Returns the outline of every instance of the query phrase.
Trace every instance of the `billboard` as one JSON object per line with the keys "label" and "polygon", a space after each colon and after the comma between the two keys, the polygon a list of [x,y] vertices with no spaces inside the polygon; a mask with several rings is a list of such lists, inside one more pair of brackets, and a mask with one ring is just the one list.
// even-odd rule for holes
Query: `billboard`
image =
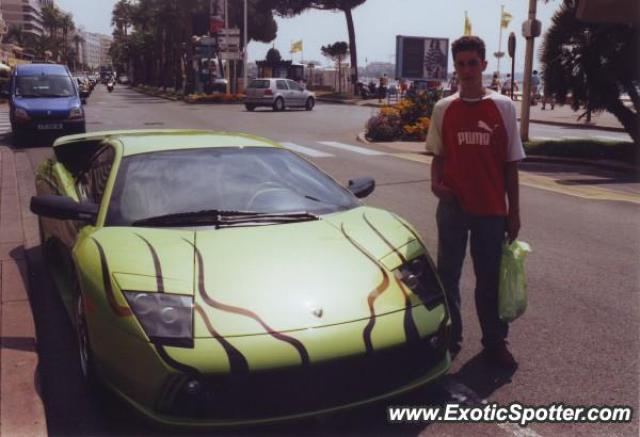
{"label": "billboard", "polygon": [[403,36],[399,35],[396,38],[396,77],[409,80],[445,80],[447,77],[449,42],[448,38],[418,37]]}

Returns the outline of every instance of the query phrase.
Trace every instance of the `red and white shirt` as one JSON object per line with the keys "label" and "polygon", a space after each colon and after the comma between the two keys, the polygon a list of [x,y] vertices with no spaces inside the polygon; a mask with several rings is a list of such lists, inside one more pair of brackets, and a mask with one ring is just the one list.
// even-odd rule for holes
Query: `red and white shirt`
{"label": "red and white shirt", "polygon": [[510,98],[487,89],[485,96],[478,99],[463,99],[456,93],[437,102],[434,108],[425,147],[434,154],[444,157],[443,183],[454,191],[464,210],[470,214],[488,216],[503,216],[507,214],[505,180],[505,163],[524,159],[525,155],[518,131],[515,107]]}

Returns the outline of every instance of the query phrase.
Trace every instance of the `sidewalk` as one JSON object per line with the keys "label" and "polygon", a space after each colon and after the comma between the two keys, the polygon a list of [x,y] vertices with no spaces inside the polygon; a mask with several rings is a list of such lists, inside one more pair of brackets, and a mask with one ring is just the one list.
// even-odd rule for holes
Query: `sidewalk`
{"label": "sidewalk", "polygon": [[[42,436],[48,434],[42,398],[39,392],[37,343],[32,312],[28,295],[29,278],[26,252],[38,246],[37,219],[29,212],[28,203],[33,191],[33,174],[26,154],[15,154],[8,147],[0,145],[0,343],[0,436]],[[29,181],[28,186],[17,181]]]}
{"label": "sidewalk", "polygon": [[[531,107],[530,114],[530,121],[537,123],[579,128],[590,129],[595,129],[620,132],[624,132],[622,125],[613,115],[607,112],[592,115],[591,123],[587,124],[584,117],[578,121],[578,117],[582,114],[582,111],[573,111],[569,105],[557,106],[551,111],[549,105],[546,110],[541,110],[541,104]],[[380,104],[377,99],[362,100],[358,98],[350,99],[343,99],[329,98],[318,95],[316,100],[325,102],[347,104],[368,107],[380,107],[388,104],[386,99]],[[515,102],[518,119],[520,117],[521,107],[521,100]],[[390,105],[397,102],[395,100],[391,100]]]}

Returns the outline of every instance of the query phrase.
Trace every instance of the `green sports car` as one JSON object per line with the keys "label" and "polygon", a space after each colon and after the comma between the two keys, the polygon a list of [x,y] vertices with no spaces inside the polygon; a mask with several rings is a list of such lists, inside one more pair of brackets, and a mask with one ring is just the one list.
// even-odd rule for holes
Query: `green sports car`
{"label": "green sports car", "polygon": [[410,224],[390,212],[365,206],[358,200],[374,191],[373,178],[353,179],[345,189],[308,161],[268,140],[250,135],[197,131],[160,130],[156,131],[112,131],[62,137],[54,143],[54,157],[40,164],[36,176],[37,196],[32,198],[31,210],[39,216],[43,255],[77,333],[81,368],[86,379],[103,383],[143,415],[159,423],[186,426],[258,424],[333,412],[396,396],[443,376],[451,364],[446,341],[450,324],[446,301],[427,250]]}

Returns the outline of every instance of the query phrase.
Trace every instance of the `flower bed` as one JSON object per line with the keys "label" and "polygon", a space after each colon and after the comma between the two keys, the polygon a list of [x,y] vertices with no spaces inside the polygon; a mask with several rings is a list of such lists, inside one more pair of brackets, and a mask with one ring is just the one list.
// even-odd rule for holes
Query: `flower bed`
{"label": "flower bed", "polygon": [[378,113],[369,119],[366,125],[366,138],[372,141],[394,141],[398,140],[413,141],[425,141],[430,123],[430,118],[434,105],[441,97],[441,92],[436,90],[407,95],[397,104],[382,107]]}
{"label": "flower bed", "polygon": [[244,95],[240,94],[229,94],[217,93],[209,94],[198,93],[187,95],[184,99],[186,103],[241,103],[244,99]]}

